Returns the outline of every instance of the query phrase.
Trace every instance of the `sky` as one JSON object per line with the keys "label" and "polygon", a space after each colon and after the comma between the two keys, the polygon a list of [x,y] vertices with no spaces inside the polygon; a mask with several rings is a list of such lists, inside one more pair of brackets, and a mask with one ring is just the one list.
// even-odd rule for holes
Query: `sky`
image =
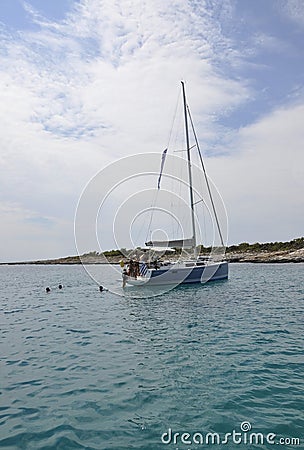
{"label": "sky", "polygon": [[[188,98],[208,173],[221,194],[228,214],[228,244],[247,242],[285,241],[303,236],[304,140],[304,5],[302,0],[54,0],[1,0],[0,11],[0,141],[0,226],[1,236],[0,261],[16,261],[59,257],[76,254],[74,234],[74,217],[79,198],[90,179],[98,172],[121,158],[142,153],[161,152],[166,144],[181,80],[185,80]],[[109,249],[114,245],[109,236]]]}

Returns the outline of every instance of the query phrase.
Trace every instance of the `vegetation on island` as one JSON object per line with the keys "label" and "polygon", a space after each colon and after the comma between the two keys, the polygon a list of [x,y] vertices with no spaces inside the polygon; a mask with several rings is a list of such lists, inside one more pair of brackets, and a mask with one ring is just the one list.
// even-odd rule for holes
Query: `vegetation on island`
{"label": "vegetation on island", "polygon": [[[228,261],[235,262],[300,262],[304,262],[304,237],[285,242],[254,243],[252,244],[245,242],[235,245],[228,246],[226,249],[226,257]],[[55,259],[30,261],[24,262],[0,263],[1,264],[82,264],[96,264],[117,263],[122,259],[130,258],[134,254],[134,250],[122,248],[120,250],[116,249],[102,252],[92,251],[79,256],[71,256]],[[207,247],[201,246],[200,253],[207,256],[211,251],[211,247]],[[175,257],[181,253],[181,249],[175,249],[175,254],[165,252],[165,256],[169,258]]]}
{"label": "vegetation on island", "polygon": [[[259,243],[257,242],[252,244],[245,242],[235,245],[228,246],[226,249],[226,253],[252,253],[269,252],[292,251],[298,250],[304,248],[304,237],[300,237],[302,238],[297,238],[287,242],[277,242]],[[207,247],[201,246],[201,253],[206,254],[210,252],[211,247]]]}

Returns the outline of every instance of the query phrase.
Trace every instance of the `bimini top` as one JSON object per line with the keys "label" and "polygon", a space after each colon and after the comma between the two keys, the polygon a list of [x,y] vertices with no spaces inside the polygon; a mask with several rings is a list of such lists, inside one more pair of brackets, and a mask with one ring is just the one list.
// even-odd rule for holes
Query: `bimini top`
{"label": "bimini top", "polygon": [[175,250],[174,248],[166,247],[146,246],[148,247],[142,248],[143,251],[148,251],[150,250],[154,252],[162,252],[160,253],[169,252],[175,252]]}
{"label": "bimini top", "polygon": [[195,247],[195,240],[193,236],[192,238],[163,241],[150,241],[145,243],[146,246],[151,247],[156,247],[165,248],[163,247],[172,248],[191,248]]}

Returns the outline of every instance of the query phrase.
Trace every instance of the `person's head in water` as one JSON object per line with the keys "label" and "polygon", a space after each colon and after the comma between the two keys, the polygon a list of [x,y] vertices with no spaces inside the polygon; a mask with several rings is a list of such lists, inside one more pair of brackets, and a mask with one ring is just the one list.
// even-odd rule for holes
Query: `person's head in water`
{"label": "person's head in water", "polygon": [[63,288],[62,284],[59,284],[58,288],[61,289]]}
{"label": "person's head in water", "polygon": [[47,289],[45,289],[47,293],[48,293],[52,290],[48,287],[45,288]]}
{"label": "person's head in water", "polygon": [[102,285],[99,286],[99,290],[101,293],[104,289]]}

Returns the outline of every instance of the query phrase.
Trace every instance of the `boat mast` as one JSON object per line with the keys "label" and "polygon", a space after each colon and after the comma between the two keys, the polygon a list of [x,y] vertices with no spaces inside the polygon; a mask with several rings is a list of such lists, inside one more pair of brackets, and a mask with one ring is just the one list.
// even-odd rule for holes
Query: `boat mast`
{"label": "boat mast", "polygon": [[193,237],[194,243],[194,247],[196,247],[196,240],[195,221],[194,208],[193,189],[192,176],[191,163],[190,146],[189,139],[188,120],[187,107],[185,90],[185,86],[183,80],[182,82],[181,80],[183,97],[184,111],[185,130],[186,142],[187,151],[189,182],[190,199],[191,213],[191,217]]}

